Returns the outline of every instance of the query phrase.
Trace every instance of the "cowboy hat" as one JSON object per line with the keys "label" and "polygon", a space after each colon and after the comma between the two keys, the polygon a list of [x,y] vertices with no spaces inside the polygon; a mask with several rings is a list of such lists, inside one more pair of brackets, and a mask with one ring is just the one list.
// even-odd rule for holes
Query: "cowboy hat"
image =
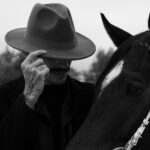
{"label": "cowboy hat", "polygon": [[58,3],[46,4],[42,4],[36,3],[32,10],[28,21],[27,28],[20,28],[12,30],[7,33],[5,37],[7,44],[14,48],[19,50],[25,52],[29,53],[36,50],[43,49],[47,51],[46,56],[47,57],[53,58],[68,59],[74,60],[81,59],[88,57],[94,53],[95,51],[95,45],[91,40],[79,33],[75,32],[75,30],[73,22],[70,11],[69,10],[66,6]]}

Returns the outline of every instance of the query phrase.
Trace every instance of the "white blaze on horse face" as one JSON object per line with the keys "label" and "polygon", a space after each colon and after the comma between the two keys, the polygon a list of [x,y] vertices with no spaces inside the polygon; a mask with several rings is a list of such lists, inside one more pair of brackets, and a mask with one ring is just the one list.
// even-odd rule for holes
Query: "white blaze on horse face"
{"label": "white blaze on horse face", "polygon": [[123,60],[122,60],[118,62],[112,70],[108,73],[103,82],[101,88],[101,93],[104,89],[105,88],[113,81],[113,80],[119,76],[122,71],[124,62]]}

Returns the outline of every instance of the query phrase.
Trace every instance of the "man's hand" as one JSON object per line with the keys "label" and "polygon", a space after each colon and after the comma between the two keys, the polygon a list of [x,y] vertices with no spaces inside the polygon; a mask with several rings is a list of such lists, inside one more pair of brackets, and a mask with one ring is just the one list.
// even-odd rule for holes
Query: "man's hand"
{"label": "man's hand", "polygon": [[25,101],[28,106],[32,108],[34,108],[34,107],[37,102],[39,97],[43,91],[44,87],[45,80],[45,76],[49,73],[49,69],[44,63],[43,59],[37,57],[46,53],[46,51],[42,50],[36,50],[38,51],[31,52],[22,63],[21,66],[21,67],[25,81],[25,86],[24,91],[23,93],[25,97]]}

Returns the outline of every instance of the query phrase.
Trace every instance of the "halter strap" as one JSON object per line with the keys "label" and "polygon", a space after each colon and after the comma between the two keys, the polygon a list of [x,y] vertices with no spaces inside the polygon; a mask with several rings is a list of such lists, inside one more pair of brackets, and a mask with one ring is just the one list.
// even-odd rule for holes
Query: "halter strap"
{"label": "halter strap", "polygon": [[130,150],[135,146],[137,145],[139,138],[142,138],[142,133],[143,135],[145,128],[146,130],[146,127],[149,123],[150,115],[150,111],[149,111],[146,117],[143,121],[139,128],[138,128],[134,134],[124,147],[118,147],[112,150]]}

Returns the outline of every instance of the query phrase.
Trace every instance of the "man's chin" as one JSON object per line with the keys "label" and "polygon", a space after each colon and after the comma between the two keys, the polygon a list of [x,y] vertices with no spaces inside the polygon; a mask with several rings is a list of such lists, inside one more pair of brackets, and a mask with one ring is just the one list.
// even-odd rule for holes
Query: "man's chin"
{"label": "man's chin", "polygon": [[49,80],[45,80],[45,85],[61,85],[65,83],[66,79],[66,77],[64,78],[59,79],[55,79],[51,80],[53,79]]}

